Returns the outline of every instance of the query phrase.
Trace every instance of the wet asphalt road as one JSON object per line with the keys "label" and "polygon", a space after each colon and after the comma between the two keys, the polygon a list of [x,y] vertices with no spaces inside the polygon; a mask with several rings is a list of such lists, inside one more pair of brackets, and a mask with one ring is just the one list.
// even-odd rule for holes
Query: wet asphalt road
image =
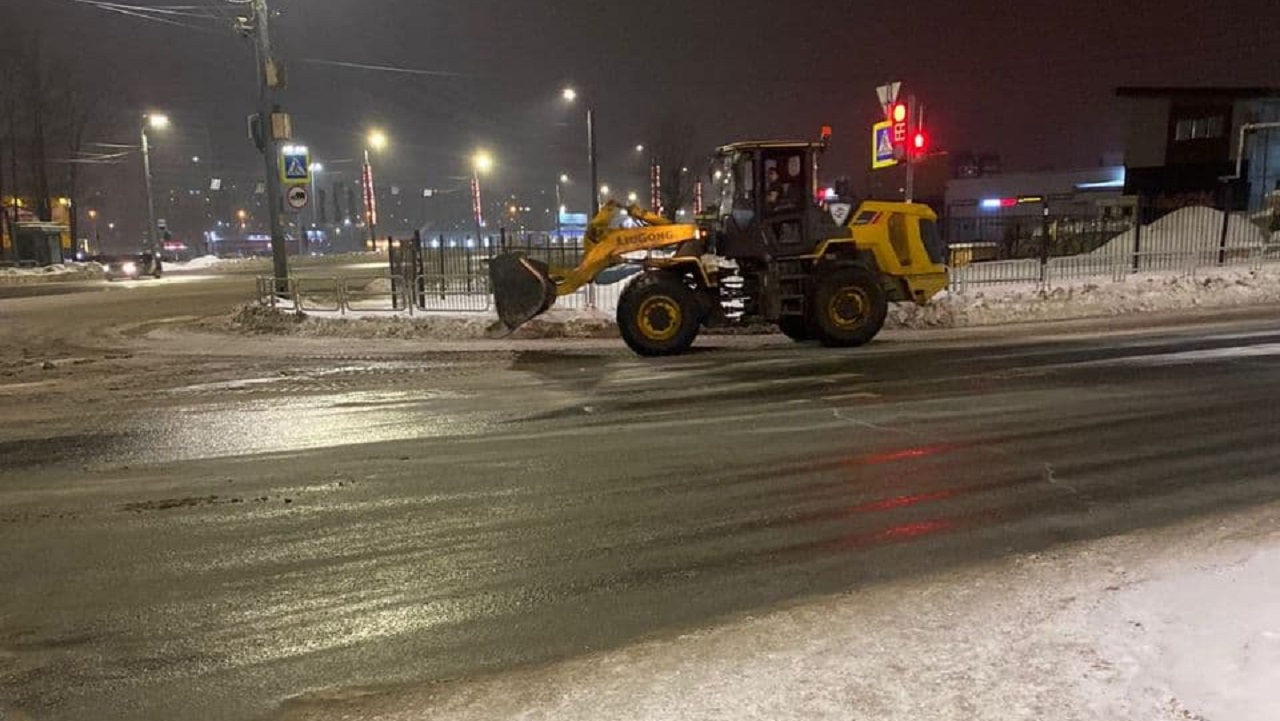
{"label": "wet asphalt road", "polygon": [[[614,343],[515,346],[498,352],[278,352],[238,356],[229,351],[167,356],[161,346],[136,346],[133,358],[77,372],[74,360],[106,342],[89,332],[59,341],[55,381],[16,371],[0,384],[0,708],[36,719],[240,719],[270,717],[284,699],[334,688],[460,679],[600,649],[822,594],[1280,498],[1280,444],[1275,443],[1280,392],[1280,313],[1090,337],[1026,330],[908,342],[894,336],[856,353],[750,341],[661,362],[634,359]],[[224,302],[240,283],[158,285],[77,310],[85,328],[117,323],[160,300],[177,316]],[[30,321],[19,344],[34,344],[40,324],[61,311],[29,301],[0,308]]]}

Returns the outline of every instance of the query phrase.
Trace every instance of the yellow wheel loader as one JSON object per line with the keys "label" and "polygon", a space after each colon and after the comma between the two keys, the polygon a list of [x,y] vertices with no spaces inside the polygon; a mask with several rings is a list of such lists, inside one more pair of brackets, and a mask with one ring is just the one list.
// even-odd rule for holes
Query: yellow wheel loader
{"label": "yellow wheel loader", "polygon": [[587,227],[582,263],[572,269],[554,268],[519,253],[496,257],[490,264],[491,287],[501,322],[511,331],[552,307],[557,297],[568,295],[593,282],[612,282],[631,276],[617,306],[617,322],[624,341],[642,356],[674,355],[688,350],[703,327],[769,323],[796,341],[816,341],[835,348],[868,344],[882,329],[890,302],[925,303],[948,285],[936,215],[927,206],[905,203],[828,201],[819,194],[817,165],[826,142],[740,142],[716,150],[711,171],[712,203],[694,224],[679,224],[634,206],[606,205]]}

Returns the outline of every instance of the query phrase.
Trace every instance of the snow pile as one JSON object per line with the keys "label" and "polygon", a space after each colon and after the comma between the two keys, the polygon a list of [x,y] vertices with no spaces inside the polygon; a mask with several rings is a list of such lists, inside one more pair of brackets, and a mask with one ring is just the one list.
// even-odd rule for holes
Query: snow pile
{"label": "snow pile", "polygon": [[[307,337],[329,337],[371,339],[408,339],[467,340],[505,337],[509,335],[494,316],[489,314],[434,314],[413,316],[380,314],[376,315],[359,314],[343,317],[328,313],[318,314],[300,313],[251,304],[236,309],[228,319],[215,325],[214,329],[254,335],[289,335]],[[611,319],[600,313],[584,311],[551,311],[527,323],[508,337],[515,339],[568,338],[615,338],[618,332]]]}
{"label": "snow pile", "polygon": [[925,328],[979,326],[1113,316],[1144,312],[1167,312],[1205,308],[1222,308],[1276,303],[1280,301],[1280,270],[1236,270],[1214,269],[1192,276],[1151,274],[1131,276],[1119,282],[1101,281],[1079,281],[1048,289],[1029,288],[1025,286],[991,286],[962,293],[942,292],[927,305],[899,304],[891,309],[888,327],[920,329]]}
{"label": "snow pile", "polygon": [[[1140,239],[1140,253],[1158,256],[1176,254],[1196,254],[1207,255],[1217,253],[1221,247],[1224,212],[1209,207],[1197,206],[1177,210],[1142,228]],[[1227,221],[1226,247],[1230,251],[1253,251],[1265,245],[1270,241],[1268,232],[1241,214],[1232,214]],[[1135,231],[1131,229],[1113,239],[1085,257],[1111,257],[1131,255],[1134,251]]]}
{"label": "snow pile", "polygon": [[74,263],[58,264],[35,268],[0,268],[0,284],[30,284],[100,279],[104,277],[104,269],[100,264],[91,263]]}
{"label": "snow pile", "polygon": [[207,270],[228,263],[214,255],[205,255],[188,261],[165,263],[166,270],[190,271],[199,270]]}

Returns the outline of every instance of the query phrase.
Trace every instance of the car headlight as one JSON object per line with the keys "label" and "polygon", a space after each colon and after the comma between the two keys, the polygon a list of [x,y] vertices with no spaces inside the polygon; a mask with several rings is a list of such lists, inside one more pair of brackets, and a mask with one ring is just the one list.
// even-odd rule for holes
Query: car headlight
{"label": "car headlight", "polygon": [[131,275],[137,273],[137,268],[136,264],[132,263],[125,263],[120,267],[123,273]]}

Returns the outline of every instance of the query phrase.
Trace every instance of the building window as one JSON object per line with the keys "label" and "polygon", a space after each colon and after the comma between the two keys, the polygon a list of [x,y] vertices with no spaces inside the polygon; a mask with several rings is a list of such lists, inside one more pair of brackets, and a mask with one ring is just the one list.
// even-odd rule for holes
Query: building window
{"label": "building window", "polygon": [[1215,139],[1223,137],[1225,120],[1221,115],[1209,117],[1181,119],[1175,124],[1175,141],[1180,142],[1196,140]]}

